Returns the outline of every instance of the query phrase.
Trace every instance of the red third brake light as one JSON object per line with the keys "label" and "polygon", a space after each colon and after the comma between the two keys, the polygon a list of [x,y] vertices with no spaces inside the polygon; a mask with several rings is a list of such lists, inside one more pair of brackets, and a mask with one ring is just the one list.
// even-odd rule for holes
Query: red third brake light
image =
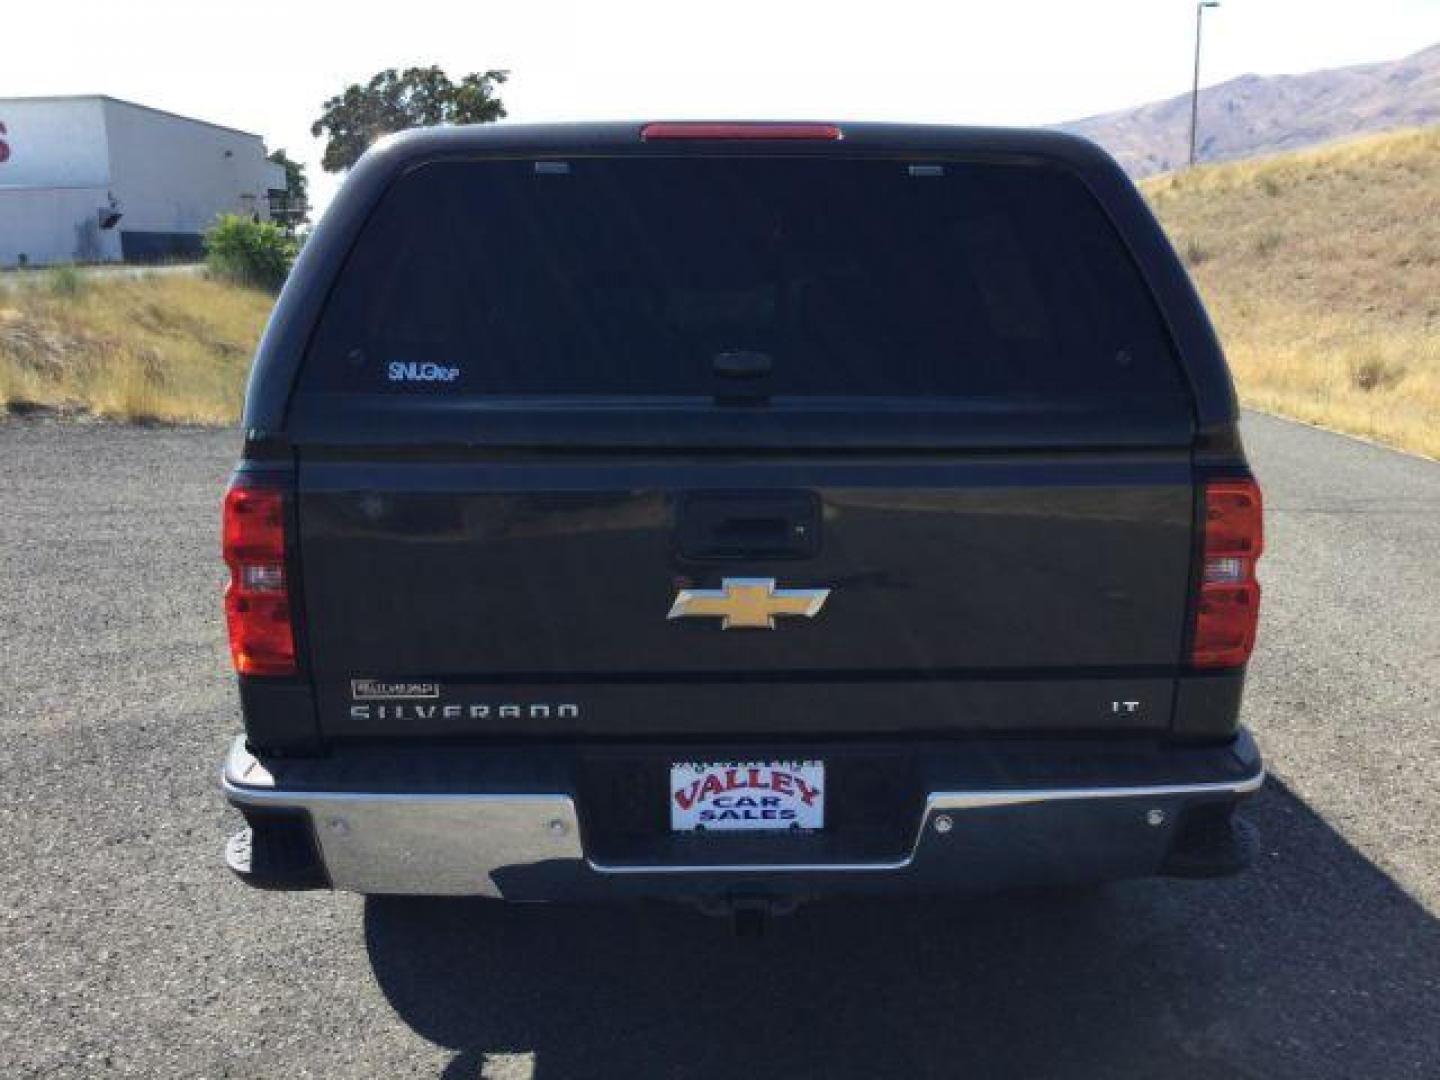
{"label": "red third brake light", "polygon": [[258,486],[243,476],[235,478],[224,496],[221,551],[232,576],[225,590],[225,607],[231,655],[235,670],[242,675],[291,675],[297,670],[285,568],[284,496],[280,490]]}
{"label": "red third brake light", "polygon": [[1192,638],[1191,664],[1198,668],[1233,668],[1245,664],[1253,648],[1258,618],[1260,590],[1255,574],[1255,565],[1263,549],[1261,492],[1253,479],[1215,479],[1204,484],[1203,567],[1195,605],[1196,612]]}
{"label": "red third brake light", "polygon": [[654,122],[641,127],[641,141],[674,140],[841,140],[842,132],[838,126],[830,124],[788,123]]}

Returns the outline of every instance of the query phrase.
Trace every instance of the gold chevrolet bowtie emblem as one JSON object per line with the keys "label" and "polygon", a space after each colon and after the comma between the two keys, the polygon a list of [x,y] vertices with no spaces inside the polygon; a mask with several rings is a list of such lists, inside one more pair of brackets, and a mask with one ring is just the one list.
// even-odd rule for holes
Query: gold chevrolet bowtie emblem
{"label": "gold chevrolet bowtie emblem", "polygon": [[829,595],[830,589],[777,589],[775,579],[745,578],[724,578],[720,589],[702,589],[680,590],[666,618],[717,617],[722,619],[722,629],[750,628],[755,629],[775,629],[775,616],[793,616],[814,617],[821,609]]}

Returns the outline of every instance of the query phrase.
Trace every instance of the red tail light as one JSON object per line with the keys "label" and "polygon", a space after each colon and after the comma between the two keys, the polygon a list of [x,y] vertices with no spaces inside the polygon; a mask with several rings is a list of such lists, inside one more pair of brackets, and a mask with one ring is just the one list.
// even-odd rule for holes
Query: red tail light
{"label": "red tail light", "polygon": [[644,125],[641,130],[641,141],[672,140],[841,140],[842,132],[838,126],[831,124],[681,122],[657,122]]}
{"label": "red tail light", "polygon": [[1196,668],[1226,668],[1242,666],[1248,660],[1254,644],[1261,591],[1255,577],[1255,567],[1263,548],[1262,503],[1260,488],[1252,479],[1221,479],[1207,482],[1204,489],[1204,519],[1203,564],[1192,637],[1191,662]]}
{"label": "red tail light", "polygon": [[225,607],[232,662],[237,673],[248,675],[291,675],[297,670],[285,567],[284,499],[280,490],[258,486],[242,477],[235,480],[224,496],[221,551],[232,575],[225,591]]}

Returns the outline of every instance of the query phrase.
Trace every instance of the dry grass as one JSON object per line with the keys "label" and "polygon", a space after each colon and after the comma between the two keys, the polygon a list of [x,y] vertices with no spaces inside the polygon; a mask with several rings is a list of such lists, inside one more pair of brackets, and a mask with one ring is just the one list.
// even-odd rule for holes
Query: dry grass
{"label": "dry grass", "polygon": [[1208,167],[1156,178],[1142,185],[1199,287],[1224,342],[1243,400],[1250,405],[1440,458],[1440,127],[1371,137],[1287,155]]}
{"label": "dry grass", "polygon": [[70,270],[0,287],[0,405],[12,410],[39,408],[132,421],[231,423],[238,418],[250,359],[273,300],[269,295],[189,275],[174,274],[92,279]]}

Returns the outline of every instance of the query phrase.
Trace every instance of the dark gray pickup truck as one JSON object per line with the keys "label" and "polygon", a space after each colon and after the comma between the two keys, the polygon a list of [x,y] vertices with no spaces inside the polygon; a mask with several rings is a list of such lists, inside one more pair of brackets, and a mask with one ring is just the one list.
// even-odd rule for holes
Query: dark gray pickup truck
{"label": "dark gray pickup truck", "polygon": [[223,765],[223,792],[248,823],[226,848],[230,867],[255,886],[559,900],[671,896],[723,911],[764,911],[823,893],[981,890],[1239,870],[1254,844],[1234,809],[1263,782],[1262,762],[1237,717],[1257,616],[1262,504],[1238,438],[1234,393],[1218,343],[1185,272],[1132,184],[1094,145],[1056,133],[869,124],[640,123],[438,129],[385,140],[356,167],[295,267],[260,347],[246,400],[244,453],[223,503],[228,625],[245,726]]}

